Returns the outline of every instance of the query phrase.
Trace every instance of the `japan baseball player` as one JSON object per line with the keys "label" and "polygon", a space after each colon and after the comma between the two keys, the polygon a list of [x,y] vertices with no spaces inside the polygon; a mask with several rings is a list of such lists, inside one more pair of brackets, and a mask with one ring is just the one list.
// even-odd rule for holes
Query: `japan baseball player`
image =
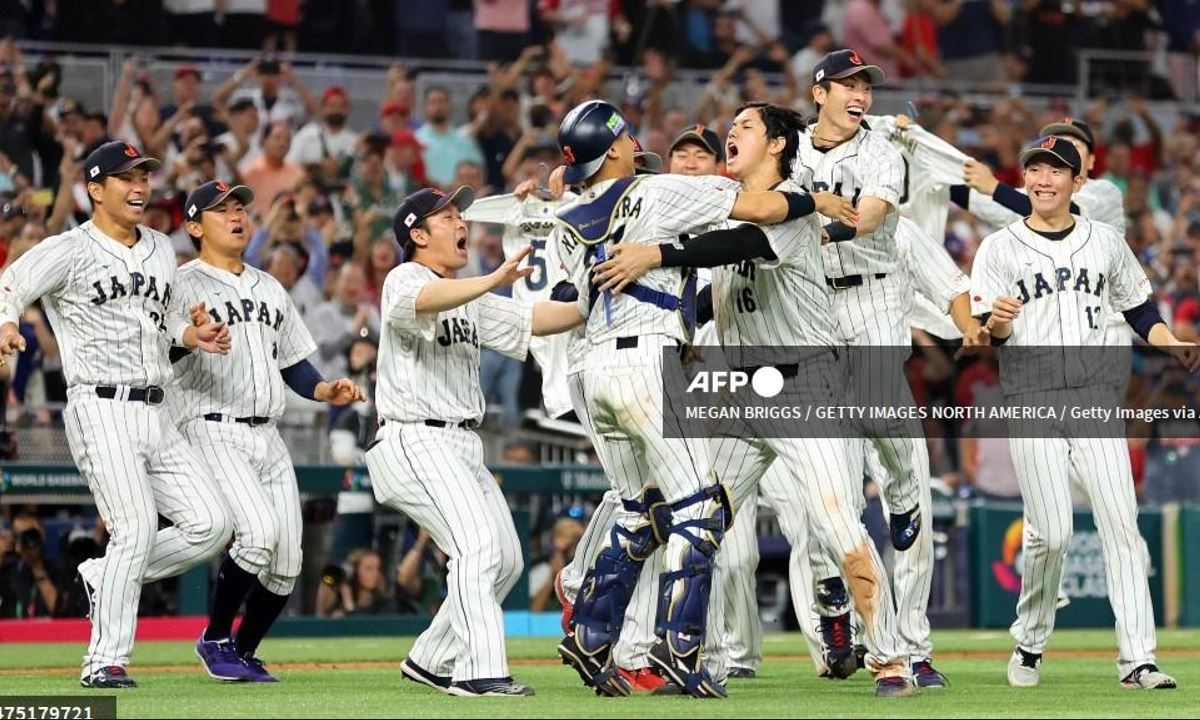
{"label": "japan baseball player", "polygon": [[533,248],[514,254],[490,275],[462,280],[453,277],[467,263],[467,227],[460,215],[475,199],[472,190],[463,186],[450,193],[427,189],[408,195],[398,209],[393,223],[406,260],[389,273],[383,291],[381,310],[385,325],[380,343],[376,399],[381,427],[366,457],[377,501],[403,512],[428,531],[440,549],[448,555],[447,599],[428,628],[416,641],[402,665],[403,676],[450,695],[518,697],[534,694],[532,689],[509,676],[501,602],[517,580],[523,567],[520,545],[508,506],[493,476],[484,468],[482,442],[472,430],[481,420],[486,406],[479,383],[480,346],[523,360],[532,335],[554,334],[575,327],[583,321],[576,304],[545,302],[527,307],[489,291],[530,277],[535,268],[517,268]]}
{"label": "japan baseball player", "polygon": [[[1144,340],[1176,356],[1193,372],[1200,363],[1195,345],[1179,341],[1162,321],[1150,294],[1150,282],[1121,235],[1108,225],[1073,216],[1069,208],[1072,191],[1082,182],[1082,161],[1074,145],[1060,138],[1046,137],[1020,155],[1033,214],[985,238],[975,258],[971,278],[972,310],[985,319],[994,343],[1001,343],[1001,382],[1009,404],[1026,404],[1093,383],[1102,395],[1110,384],[1103,378],[1077,377],[1084,369],[1071,366],[1033,378],[1027,368],[1004,362],[1009,349],[1059,345],[1096,347],[1104,345],[1106,311],[1120,312]],[[1103,550],[1107,584],[1115,617],[1119,654],[1116,670],[1126,688],[1175,688],[1175,681],[1155,666],[1156,633],[1145,558],[1138,543],[1137,508],[1127,443],[1123,438],[1076,436],[1082,433],[1064,430],[1051,437],[1009,439],[1024,504],[1023,583],[1011,632],[1017,644],[1008,666],[1008,681],[1017,688],[1039,684],[1042,656],[1054,626],[1056,597],[1073,525],[1069,475],[1072,465],[1091,501]]]}
{"label": "japan baseball player", "polygon": [[[90,222],[39,243],[0,275],[0,357],[25,347],[16,323],[25,307],[41,297],[61,347],[69,399],[63,418],[73,459],[87,482],[111,538],[104,557],[82,563],[79,569],[91,602],[92,632],[80,679],[85,688],[132,688],[136,684],[126,671],[134,641],[141,584],[176,575],[220,552],[232,532],[228,509],[208,467],[171,424],[163,407],[164,387],[172,376],[167,347],[173,344],[219,354],[229,350],[229,334],[223,323],[213,321],[196,328],[187,319],[177,293],[176,258],[170,239],[140,224],[150,193],[148,172],[161,165],[124,142],[110,142],[94,150],[82,166],[94,212]],[[159,514],[174,524],[159,531]]]}
{"label": "japan baseball player", "polygon": [[[197,308],[195,322],[226,322],[233,344],[228,356],[173,352],[176,379],[168,403],[184,437],[206,459],[226,496],[234,526],[234,542],[219,571],[207,627],[195,650],[212,678],[228,681],[275,682],[256,653],[258,645],[285,606],[301,568],[302,517],[297,483],[289,452],[275,425],[285,410],[287,387],[310,399],[344,405],[363,398],[360,390],[347,378],[326,383],[306,359],[317,348],[287,292],[271,275],[243,263],[243,254],[250,238],[246,209],[254,195],[248,187],[213,180],[196,188],[184,202],[185,226],[201,256],[179,268],[176,290],[183,305]],[[231,637],[233,619],[244,603],[245,613],[236,637]]]}
{"label": "japan baseball player", "polygon": [[664,398],[676,391],[663,386],[663,350],[688,343],[695,285],[690,274],[677,268],[653,270],[620,293],[597,290],[592,281],[595,266],[609,256],[614,246],[674,243],[681,233],[689,233],[730,217],[770,224],[811,212],[801,195],[776,192],[739,192],[736,183],[718,178],[689,178],[672,175],[634,177],[635,142],[627,131],[628,123],[616,108],[604,101],[589,101],[570,110],[559,129],[559,142],[567,161],[566,182],[585,186],[578,200],[557,213],[562,225],[554,231],[564,263],[574,279],[587,315],[586,341],[590,347],[582,370],[590,424],[603,449],[599,454],[603,463],[629,463],[630,472],[609,474],[630,481],[621,490],[623,508],[607,544],[589,570],[574,608],[573,631],[559,646],[560,656],[600,693],[625,695],[631,688],[613,667],[611,651],[644,560],[661,544],[666,543],[657,625],[665,641],[651,653],[651,661],[684,692],[699,697],[723,697],[722,668],[704,666],[712,558],[732,518],[728,495],[714,480],[704,440],[664,437]]}
{"label": "japan baseball player", "polygon": [[[902,297],[902,281],[896,276],[897,258],[894,238],[904,177],[904,162],[886,138],[861,125],[872,104],[872,86],[884,82],[884,72],[874,65],[866,65],[854,50],[840,50],[827,55],[814,67],[812,94],[819,108],[818,121],[803,130],[791,178],[812,191],[830,190],[853,201],[860,216],[855,226],[829,221],[822,230],[829,241],[821,248],[827,284],[832,290],[837,341],[850,346],[877,346],[884,350],[851,352],[851,386],[865,404],[882,395],[910,395],[899,363],[894,368],[882,366],[905,358],[902,350],[911,344],[909,327],[901,311],[908,298]],[[928,468],[912,466],[915,430],[900,422],[862,422],[862,432],[871,439],[892,479],[884,490],[888,500],[893,545],[902,552],[912,545],[921,529],[919,501],[921,485],[929,483]]]}
{"label": "japan baseball player", "polygon": [[[675,259],[656,246],[617,246],[611,260],[599,266],[598,279],[618,292],[649,267],[682,265],[713,267],[712,302],[717,334],[729,363],[747,370],[765,362],[755,348],[796,348],[800,364],[780,366],[785,378],[798,378],[785,392],[796,394],[796,400],[836,405],[832,389],[844,386],[834,378],[837,369],[833,320],[820,251],[820,228],[816,214],[763,229],[747,223],[691,239]],[[737,509],[757,503],[759,479],[777,458],[789,472],[781,512],[781,527],[793,533],[807,514],[811,531],[837,567],[845,567],[851,594],[865,611],[864,635],[877,676],[876,694],[887,697],[912,695],[907,665],[899,649],[889,585],[882,564],[857,515],[862,485],[851,472],[846,438],[775,438],[758,440],[721,436],[712,443],[714,472],[730,493]],[[760,102],[739,109],[726,142],[727,169],[745,190],[777,189],[800,191],[788,181],[804,120],[794,111]],[[847,212],[842,220],[854,220],[845,199],[824,191],[811,196],[816,210],[827,216]],[[726,586],[725,574],[718,571],[715,586]],[[723,550],[715,557],[718,569],[725,561]]]}

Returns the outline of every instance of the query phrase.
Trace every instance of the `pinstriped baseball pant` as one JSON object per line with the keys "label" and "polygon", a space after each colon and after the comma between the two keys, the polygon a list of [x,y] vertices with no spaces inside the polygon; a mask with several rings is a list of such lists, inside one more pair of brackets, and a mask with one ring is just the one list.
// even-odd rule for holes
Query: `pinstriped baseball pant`
{"label": "pinstriped baseball pant", "polygon": [[[91,638],[83,662],[84,677],[108,665],[127,666],[133,649],[142,584],[178,575],[223,550],[233,530],[226,503],[208,468],[175,428],[163,406],[98,398],[90,386],[71,387],[64,417],[67,437],[74,461],[87,482],[111,538],[103,557],[80,565],[80,572],[95,589]],[[174,525],[158,530],[158,515],[166,516]]]}
{"label": "pinstriped baseball pant", "polygon": [[432,539],[448,557],[447,598],[424,633],[417,638],[408,656],[427,671],[459,681],[509,677],[501,603],[518,580],[523,567],[522,551],[509,507],[493,475],[484,467],[482,443],[473,431],[457,428],[434,428],[418,423],[388,422],[378,433],[379,442],[365,455],[376,500],[404,513],[429,532]]}

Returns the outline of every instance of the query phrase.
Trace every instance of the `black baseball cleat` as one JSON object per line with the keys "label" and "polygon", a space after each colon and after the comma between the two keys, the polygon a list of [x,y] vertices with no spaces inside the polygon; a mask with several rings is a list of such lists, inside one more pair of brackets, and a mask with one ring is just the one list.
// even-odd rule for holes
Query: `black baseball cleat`
{"label": "black baseball cleat", "polygon": [[849,612],[833,617],[820,616],[820,629],[824,650],[824,659],[829,677],[836,679],[848,679],[858,670],[858,661],[852,637],[852,630]]}
{"label": "black baseball cleat", "polygon": [[889,522],[892,545],[898,551],[906,551],[914,544],[921,531],[922,522],[918,507],[906,512],[898,514],[891,514]]}
{"label": "black baseball cleat", "polygon": [[510,677],[503,678],[481,679],[453,682],[449,687],[448,694],[461,697],[529,697],[535,694],[534,690],[529,686],[516,682]]}
{"label": "black baseball cleat", "polygon": [[727,673],[727,679],[752,679],[756,677],[756,672],[753,668],[737,667],[730,667]]}
{"label": "black baseball cleat", "polygon": [[598,696],[623,697],[631,694],[632,689],[628,682],[621,676],[617,667],[612,663],[610,648],[606,646],[598,652],[588,654],[580,644],[577,634],[572,634],[565,637],[556,650],[564,663],[576,670],[585,686],[593,688]]}
{"label": "black baseball cleat", "polygon": [[907,697],[914,695],[914,688],[910,678],[894,676],[892,677],[877,678],[875,693],[876,697],[886,698]]}
{"label": "black baseball cleat", "polygon": [[855,645],[854,650],[856,658],[856,665],[858,669],[866,669],[866,659],[868,652],[866,646],[860,643]]}
{"label": "black baseball cleat", "polygon": [[[711,677],[708,671],[701,663],[701,653],[696,652],[686,657],[674,655],[667,642],[659,642],[651,649],[649,657],[652,666],[656,666],[661,675],[668,681],[668,686],[676,686],[681,693],[697,698],[709,698],[720,699],[728,696],[724,685]],[[665,690],[654,694],[669,694]]]}
{"label": "black baseball cleat", "polygon": [[429,687],[449,695],[449,690],[452,683],[450,677],[436,675],[415,663],[410,658],[406,658],[401,662],[400,669],[403,676],[409,680]]}
{"label": "black baseball cleat", "polygon": [[129,676],[124,668],[119,666],[108,666],[96,671],[81,679],[81,685],[86,688],[101,689],[127,689],[137,687],[137,683]]}
{"label": "black baseball cleat", "polygon": [[948,687],[948,681],[946,677],[931,664],[930,660],[926,659],[912,663],[911,667],[913,678],[918,688],[927,689],[942,689]]}

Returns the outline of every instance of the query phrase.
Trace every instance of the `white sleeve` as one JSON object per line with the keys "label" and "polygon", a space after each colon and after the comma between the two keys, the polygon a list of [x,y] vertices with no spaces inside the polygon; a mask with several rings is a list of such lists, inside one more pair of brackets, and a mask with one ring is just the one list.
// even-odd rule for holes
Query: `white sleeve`
{"label": "white sleeve", "polygon": [[1113,233],[1111,237],[1117,255],[1111,267],[1108,290],[1109,298],[1113,309],[1122,312],[1132,309],[1144,303],[1151,295],[1152,290],[1150,282],[1144,270],[1129,246],[1122,237]]}
{"label": "white sleeve", "polygon": [[519,208],[520,203],[514,195],[509,194],[490,196],[476,200],[462,215],[464,220],[472,222],[483,222],[508,225],[519,223],[520,215],[513,210]]}
{"label": "white sleeve", "polygon": [[318,130],[315,125],[310,124],[302,128],[297,132],[287,157],[287,161],[304,166],[318,164],[323,159],[323,155]]}
{"label": "white sleeve", "polygon": [[1104,223],[1114,227],[1123,237],[1126,231],[1126,218],[1123,194],[1114,184],[1106,180],[1090,180],[1084,184],[1080,191],[1073,198],[1083,213],[1089,220]]}
{"label": "white sleeve", "polygon": [[716,176],[691,177],[671,174],[644,177],[641,181],[648,190],[654,193],[656,204],[648,210],[656,214],[659,228],[669,235],[697,232],[708,226],[729,218],[740,190],[740,184],[732,179]]}
{"label": "white sleeve", "polygon": [[40,298],[65,286],[70,274],[72,245],[81,242],[79,238],[61,234],[44,240],[33,247],[6,268],[0,276],[0,325],[9,322],[18,323],[21,315],[28,306]]}
{"label": "white sleeve", "polygon": [[436,278],[433,273],[417,263],[406,262],[391,271],[386,278],[381,300],[381,314],[389,325],[402,332],[418,335],[429,341],[433,340],[436,332],[436,313],[417,313],[415,305],[417,298],[424,287]]}
{"label": "white sleeve", "polygon": [[282,323],[277,332],[278,342],[278,367],[283,368],[290,367],[310,356],[317,350],[317,346],[311,334],[307,328],[297,308],[288,295],[280,287],[280,293],[284,299],[286,306]]}
{"label": "white sleeve", "polygon": [[900,153],[883,136],[872,133],[861,146],[857,166],[861,176],[861,188],[860,197],[874,197],[883,200],[893,207],[897,206],[903,193],[904,179],[904,161]]}
{"label": "white sleeve", "polygon": [[525,306],[511,299],[491,293],[486,293],[478,299],[480,344],[516,360],[525,360],[532,334],[533,316],[533,306]]}
{"label": "white sleeve", "polygon": [[[190,314],[190,302],[185,299],[185,290],[187,283],[179,281],[179,273],[177,267],[171,267],[172,277],[167,278],[168,284],[175,289],[169,296],[168,301],[164,306],[164,323],[167,334],[172,344],[179,347],[186,347],[184,341],[184,335],[188,327],[192,325]],[[169,240],[164,239],[169,245]]]}
{"label": "white sleeve", "polygon": [[908,267],[916,290],[943,312],[947,312],[953,299],[959,295],[970,291],[970,280],[955,263],[944,247],[913,223],[901,220],[901,225],[909,237]]}
{"label": "white sleeve", "polygon": [[974,258],[970,283],[972,315],[979,316],[990,313],[995,299],[1009,294],[1009,280],[1003,257],[1003,237],[998,233],[985,238],[978,249]]}

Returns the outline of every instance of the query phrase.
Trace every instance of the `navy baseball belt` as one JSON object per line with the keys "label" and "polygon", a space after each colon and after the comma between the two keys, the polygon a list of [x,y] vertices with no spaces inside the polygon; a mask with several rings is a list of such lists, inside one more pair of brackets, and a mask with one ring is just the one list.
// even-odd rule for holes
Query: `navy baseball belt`
{"label": "navy baseball belt", "polygon": [[[837,290],[861,286],[864,282],[864,275],[858,274],[854,274],[837,278],[827,277],[825,279],[826,284],[831,288]],[[870,276],[877,280],[885,278],[888,273],[876,273]]]}
{"label": "navy baseball belt", "polygon": [[271,418],[267,417],[257,416],[235,417],[219,413],[208,413],[203,416],[204,420],[212,422],[228,422],[239,423],[254,426],[259,426],[267,424],[271,422]]}
{"label": "navy baseball belt", "polygon": [[96,386],[95,391],[97,396],[104,399],[115,399],[132,402],[141,402],[152,405],[161,404],[165,398],[165,391],[160,386],[122,388],[115,386]]}

